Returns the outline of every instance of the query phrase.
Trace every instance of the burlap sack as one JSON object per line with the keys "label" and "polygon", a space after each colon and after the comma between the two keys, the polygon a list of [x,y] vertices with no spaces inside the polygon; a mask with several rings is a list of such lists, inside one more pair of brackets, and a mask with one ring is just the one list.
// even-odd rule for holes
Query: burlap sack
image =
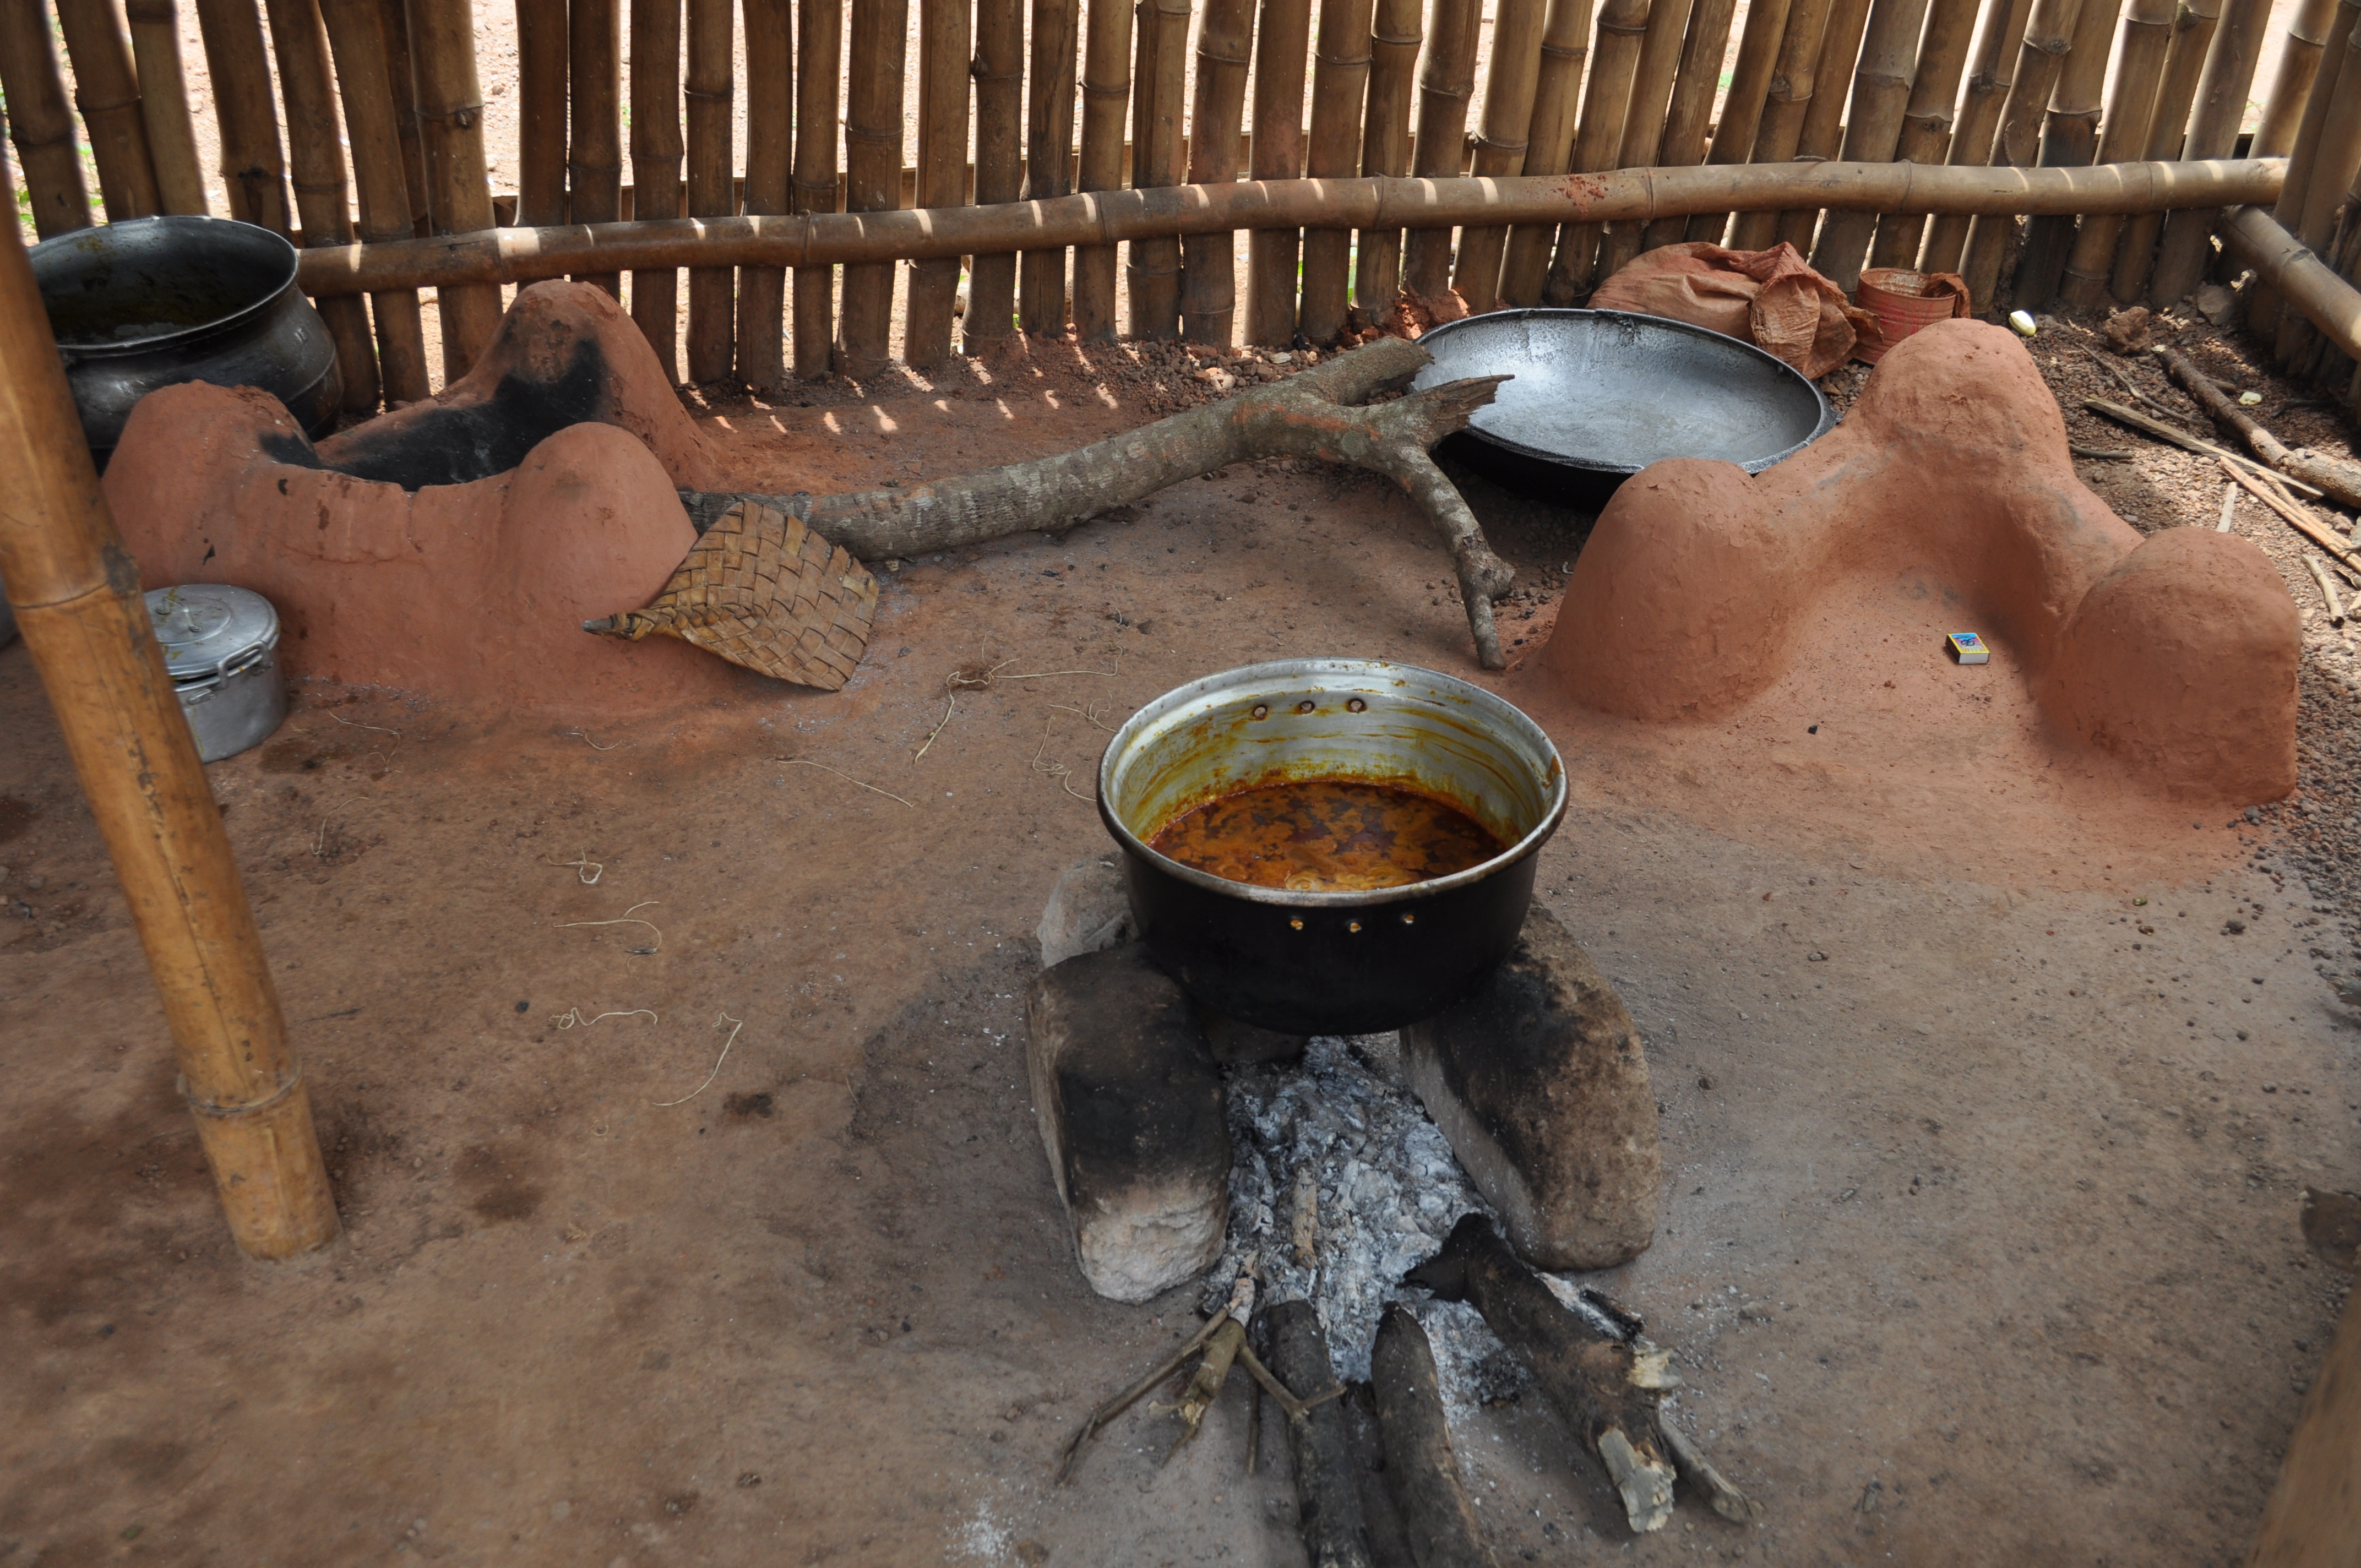
{"label": "burlap sack", "polygon": [[1878,342],[1881,329],[1870,313],[1852,306],[1835,284],[1810,268],[1793,247],[1784,242],[1763,251],[1736,251],[1701,241],[1660,247],[1637,257],[1598,288],[1588,302],[1591,307],[1667,316],[1752,342],[1815,380],[1845,362],[1859,342]]}

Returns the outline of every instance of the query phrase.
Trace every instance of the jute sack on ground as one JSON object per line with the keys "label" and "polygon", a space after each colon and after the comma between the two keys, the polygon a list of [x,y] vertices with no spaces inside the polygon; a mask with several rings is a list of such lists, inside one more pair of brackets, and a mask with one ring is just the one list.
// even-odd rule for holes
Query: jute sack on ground
{"label": "jute sack on ground", "polygon": [[1592,308],[1627,311],[1669,317],[1752,342],[1815,380],[1847,361],[1859,343],[1876,343],[1881,328],[1871,313],[1851,305],[1835,284],[1810,268],[1794,247],[1784,242],[1762,251],[1737,251],[1702,241],[1663,247],[1637,257],[1601,285],[1588,302]]}

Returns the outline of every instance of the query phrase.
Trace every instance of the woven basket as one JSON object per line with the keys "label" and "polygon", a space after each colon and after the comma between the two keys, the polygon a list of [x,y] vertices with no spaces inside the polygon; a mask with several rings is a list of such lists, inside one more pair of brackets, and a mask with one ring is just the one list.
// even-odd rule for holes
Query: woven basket
{"label": "woven basket", "polygon": [[1936,322],[1971,315],[1971,302],[1965,280],[1949,273],[1927,274],[1906,269],[1869,269],[1861,273],[1857,295],[1858,304],[1872,313],[1883,329],[1883,341],[1859,347],[1854,356],[1874,365],[1897,343]]}

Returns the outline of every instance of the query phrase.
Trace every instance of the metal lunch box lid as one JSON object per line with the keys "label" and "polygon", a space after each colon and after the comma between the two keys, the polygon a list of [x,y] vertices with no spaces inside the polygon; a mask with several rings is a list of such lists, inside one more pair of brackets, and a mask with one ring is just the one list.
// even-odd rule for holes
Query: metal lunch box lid
{"label": "metal lunch box lid", "polygon": [[226,585],[189,585],[148,591],[144,598],[164,655],[167,670],[177,685],[208,681],[248,664],[274,649],[280,635],[280,620],[274,607],[259,594]]}

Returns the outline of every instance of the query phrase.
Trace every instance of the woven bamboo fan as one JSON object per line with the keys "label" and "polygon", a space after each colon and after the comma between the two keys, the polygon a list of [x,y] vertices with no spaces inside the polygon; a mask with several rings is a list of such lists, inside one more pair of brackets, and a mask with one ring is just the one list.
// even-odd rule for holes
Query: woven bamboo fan
{"label": "woven bamboo fan", "polygon": [[643,609],[586,622],[584,630],[638,641],[653,632],[671,635],[768,676],[830,691],[843,686],[865,649],[878,598],[875,578],[844,551],[806,528],[801,521],[775,508],[743,501],[724,513],[704,532],[654,601]]}

